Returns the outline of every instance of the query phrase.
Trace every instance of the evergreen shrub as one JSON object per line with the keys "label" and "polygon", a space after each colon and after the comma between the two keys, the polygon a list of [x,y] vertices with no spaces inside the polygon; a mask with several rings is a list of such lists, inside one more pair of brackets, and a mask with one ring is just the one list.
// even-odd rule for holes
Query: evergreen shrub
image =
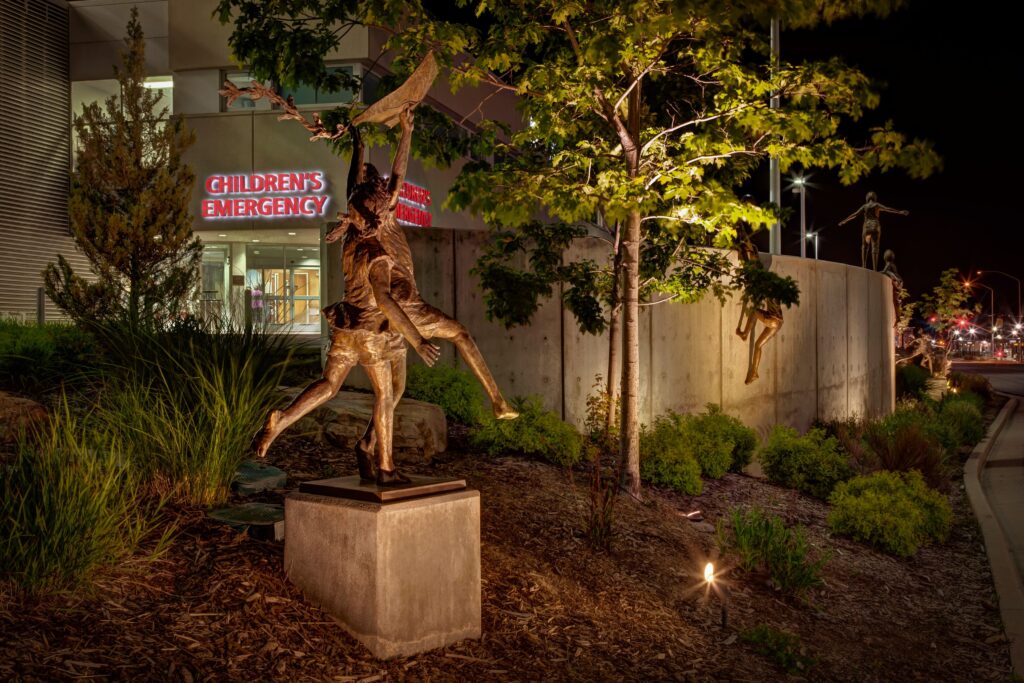
{"label": "evergreen shrub", "polygon": [[409,366],[404,396],[417,400],[433,403],[441,407],[448,418],[465,425],[476,425],[481,423],[485,415],[482,390],[474,376],[469,372],[446,365],[436,365],[432,367],[418,364]]}
{"label": "evergreen shrub", "polygon": [[896,555],[906,557],[914,555],[922,545],[933,541],[942,542],[948,535],[952,519],[951,506],[944,495],[928,487],[920,473],[916,471],[904,472],[879,471],[872,474],[858,477],[838,485],[828,501],[834,506],[828,517],[828,524],[833,533],[850,537]]}
{"label": "evergreen shrub", "polygon": [[511,420],[498,420],[489,416],[485,417],[479,426],[470,433],[470,445],[493,455],[514,453],[541,458],[558,465],[569,467],[576,465],[581,460],[582,448],[582,437],[572,426],[564,422],[554,413],[544,409],[540,397],[534,396],[526,398],[514,398],[511,403],[520,413],[518,418]]}
{"label": "evergreen shrub", "polygon": [[766,476],[772,481],[820,499],[827,499],[836,484],[853,476],[853,470],[835,438],[829,436],[821,429],[813,428],[802,436],[795,430],[787,426],[777,425],[772,431],[767,441],[757,453]]}

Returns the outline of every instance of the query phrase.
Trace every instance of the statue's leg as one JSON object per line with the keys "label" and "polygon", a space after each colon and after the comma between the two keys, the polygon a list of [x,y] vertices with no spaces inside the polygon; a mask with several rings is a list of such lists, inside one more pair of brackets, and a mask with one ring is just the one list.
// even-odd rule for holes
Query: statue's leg
{"label": "statue's leg", "polygon": [[329,356],[322,378],[313,382],[283,410],[272,410],[267,417],[258,444],[256,454],[259,458],[265,457],[270,446],[281,433],[296,421],[336,395],[354,364],[351,360]]}
{"label": "statue's leg", "polygon": [[749,308],[744,307],[741,312],[741,317],[740,319],[742,322],[744,313],[746,314],[746,324],[744,329],[737,328],[737,335],[745,342],[751,334],[756,323],[756,312]]}
{"label": "statue's leg", "polygon": [[463,325],[434,307],[425,304],[410,308],[407,312],[411,320],[425,336],[447,340],[455,345],[460,355],[480,382],[492,404],[493,413],[497,419],[514,419],[519,415],[501,394],[496,382],[474,340]]}
{"label": "statue's leg", "polygon": [[392,454],[393,420],[394,403],[390,361],[363,365],[373,387],[376,399],[372,419],[373,428],[375,433],[375,452],[377,463],[377,484],[383,486],[409,482],[409,480],[398,472],[394,464]]}
{"label": "statue's leg", "polygon": [[[356,445],[357,462],[361,479],[372,481],[376,479],[376,467],[374,463],[374,453],[376,445],[375,421],[376,409],[375,405],[373,414],[363,435]],[[401,357],[390,361],[393,411],[397,406],[404,392],[406,377],[406,358],[404,353]]]}
{"label": "statue's leg", "polygon": [[870,236],[864,236],[862,244],[862,268],[867,268],[867,262],[868,252],[870,248]]}
{"label": "statue's leg", "polygon": [[778,330],[781,326],[781,320],[773,319],[763,319],[764,327],[754,344],[754,349],[745,383],[750,384],[759,377],[758,372],[760,362],[762,357],[763,347],[777,334]]}
{"label": "statue's leg", "polygon": [[872,256],[873,270],[877,271],[880,239],[876,238],[872,240]]}

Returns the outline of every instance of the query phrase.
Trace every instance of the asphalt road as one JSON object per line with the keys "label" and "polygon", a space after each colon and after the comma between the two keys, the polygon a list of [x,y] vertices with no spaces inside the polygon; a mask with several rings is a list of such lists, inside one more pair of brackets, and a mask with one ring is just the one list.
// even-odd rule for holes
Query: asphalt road
{"label": "asphalt road", "polygon": [[987,377],[996,391],[1017,396],[1024,397],[1024,364],[1005,362],[954,362],[952,367],[953,371],[977,373]]}

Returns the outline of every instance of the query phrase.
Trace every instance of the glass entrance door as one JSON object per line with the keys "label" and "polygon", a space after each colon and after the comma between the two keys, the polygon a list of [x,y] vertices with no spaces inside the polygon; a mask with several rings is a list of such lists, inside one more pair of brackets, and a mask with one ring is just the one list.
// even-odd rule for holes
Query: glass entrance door
{"label": "glass entrance door", "polygon": [[296,333],[319,333],[320,299],[320,271],[319,248],[315,246],[260,245],[246,245],[246,285],[250,287],[254,321],[265,323],[269,325],[287,327]]}

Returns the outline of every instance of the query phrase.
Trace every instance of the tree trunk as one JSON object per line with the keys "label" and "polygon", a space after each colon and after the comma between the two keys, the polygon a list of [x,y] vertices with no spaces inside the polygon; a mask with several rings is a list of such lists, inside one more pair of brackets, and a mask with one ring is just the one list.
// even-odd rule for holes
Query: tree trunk
{"label": "tree trunk", "polygon": [[[640,473],[639,432],[640,365],[639,352],[639,271],[641,228],[641,215],[638,207],[629,213],[626,223],[625,238],[622,243],[623,275],[623,338],[621,448],[621,456],[626,465],[626,484],[628,492],[635,498],[639,498],[641,490]],[[637,178],[640,166],[640,128],[641,82],[637,82],[629,97],[628,120],[629,146],[623,145],[629,178]]]}
{"label": "tree trunk", "polygon": [[627,220],[625,238],[623,242],[623,337],[621,442],[622,456],[626,463],[626,484],[628,492],[635,497],[640,496],[639,409],[640,384],[639,379],[639,252],[641,215],[637,210],[630,213]]}

